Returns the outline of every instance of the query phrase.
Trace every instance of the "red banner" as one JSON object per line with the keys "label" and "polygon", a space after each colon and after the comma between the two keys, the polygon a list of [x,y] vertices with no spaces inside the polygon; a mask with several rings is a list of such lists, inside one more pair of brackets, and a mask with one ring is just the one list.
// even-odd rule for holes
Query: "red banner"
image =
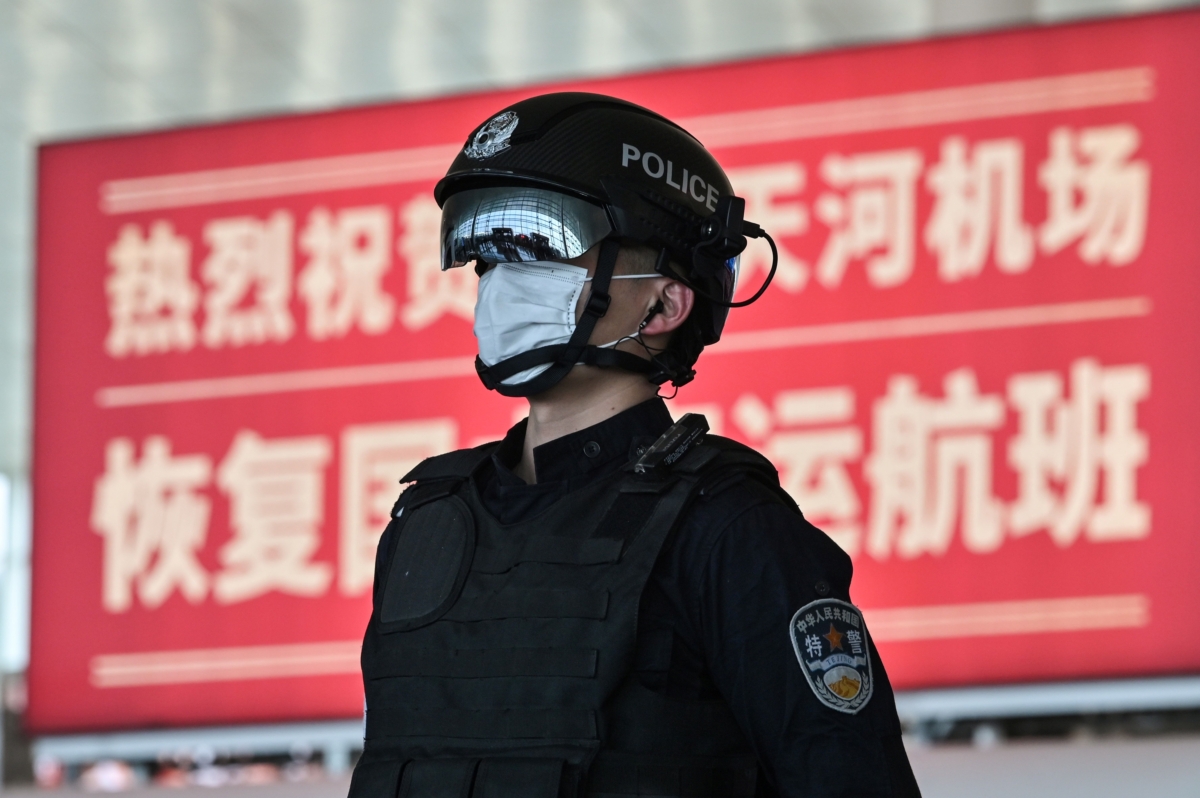
{"label": "red banner", "polygon": [[[1200,386],[1197,250],[1200,13],[1187,13],[691,69],[561,86],[621,95],[680,121],[714,152],[747,202],[747,214],[780,242],[779,275],[762,302],[732,314],[724,340],[706,353],[672,409],[705,411],[714,429],[765,451],[806,514],[855,557],[854,590],[898,688],[1200,671],[1200,642],[1189,619],[1200,604],[1196,432],[1192,401]],[[501,436],[523,406],[484,391],[472,371],[474,273],[438,271],[438,210],[430,191],[473,126],[534,89],[521,90],[44,146],[39,167],[34,592],[29,724],[37,731],[345,717],[361,712],[358,642],[368,614],[374,546],[405,470],[424,456]],[[756,241],[743,259],[743,297],[765,277],[769,253]]]}

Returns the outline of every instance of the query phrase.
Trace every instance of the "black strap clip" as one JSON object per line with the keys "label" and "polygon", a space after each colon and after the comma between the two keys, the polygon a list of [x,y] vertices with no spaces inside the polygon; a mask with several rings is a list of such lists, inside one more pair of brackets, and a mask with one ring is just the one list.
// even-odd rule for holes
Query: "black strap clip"
{"label": "black strap clip", "polygon": [[586,314],[594,316],[598,318],[603,317],[607,312],[611,303],[611,297],[608,293],[600,292],[593,290],[590,295],[584,310]]}
{"label": "black strap clip", "polygon": [[676,354],[669,350],[654,355],[651,359],[651,366],[647,375],[647,379],[654,384],[661,386],[668,381],[677,389],[691,382],[696,376],[695,370],[684,364]]}

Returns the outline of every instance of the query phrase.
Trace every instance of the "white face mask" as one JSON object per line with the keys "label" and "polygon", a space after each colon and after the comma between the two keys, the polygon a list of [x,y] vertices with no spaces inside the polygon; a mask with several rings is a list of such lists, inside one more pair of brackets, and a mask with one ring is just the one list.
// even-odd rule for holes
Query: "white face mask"
{"label": "white face mask", "polygon": [[[585,268],[562,263],[546,262],[498,263],[482,275],[479,281],[474,326],[480,357],[485,365],[492,366],[514,356],[545,346],[568,343],[576,328],[575,310],[584,285],[590,279]],[[545,372],[552,364],[546,363],[518,373],[501,381],[505,385],[519,385]],[[636,275],[615,275],[612,279],[634,279],[659,277],[657,273]],[[601,346],[615,346],[620,339]]]}

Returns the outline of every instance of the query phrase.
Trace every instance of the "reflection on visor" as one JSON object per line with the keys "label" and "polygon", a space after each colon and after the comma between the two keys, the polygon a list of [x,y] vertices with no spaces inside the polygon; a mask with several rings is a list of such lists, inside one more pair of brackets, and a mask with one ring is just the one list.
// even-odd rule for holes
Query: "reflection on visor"
{"label": "reflection on visor", "polygon": [[613,231],[611,225],[603,209],[586,201],[553,191],[526,187],[500,187],[468,190],[449,197],[443,208],[441,237],[443,270],[461,266],[476,259],[491,263],[563,260],[578,257]]}

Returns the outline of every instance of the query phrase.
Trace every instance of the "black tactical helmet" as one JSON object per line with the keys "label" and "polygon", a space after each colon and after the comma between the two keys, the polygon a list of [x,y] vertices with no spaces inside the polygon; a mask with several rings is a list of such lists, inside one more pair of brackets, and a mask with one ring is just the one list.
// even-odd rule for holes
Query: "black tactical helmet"
{"label": "black tactical helmet", "polygon": [[[734,196],[727,176],[701,143],[679,126],[646,108],[610,96],[568,91],[529,98],[502,110],[475,129],[433,194],[443,210],[443,269],[474,261],[572,258],[604,239],[644,244],[658,251],[656,271],[685,283],[696,292],[696,303],[688,323],[694,344],[671,357],[658,356],[650,379],[680,385],[692,378],[691,368],[702,346],[718,341],[730,306],[736,285],[738,261],[748,236],[764,235],[759,227],[743,220],[744,201]],[[522,200],[526,207],[545,207],[545,191],[567,196],[555,210],[571,230],[512,231],[512,225],[475,224],[467,233],[462,222],[486,206],[502,188],[533,189]],[[593,282],[593,291],[606,295],[609,273]],[[596,363],[628,368],[632,363]],[[512,208],[511,192],[503,204]],[[481,364],[485,385],[489,381]]]}

